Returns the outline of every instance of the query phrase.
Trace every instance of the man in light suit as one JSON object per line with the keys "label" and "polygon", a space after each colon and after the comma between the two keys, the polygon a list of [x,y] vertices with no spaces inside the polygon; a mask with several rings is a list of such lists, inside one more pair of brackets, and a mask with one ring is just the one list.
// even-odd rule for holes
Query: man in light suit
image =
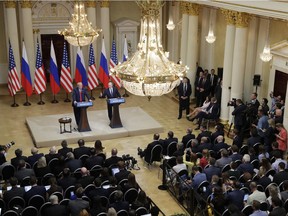
{"label": "man in light suit", "polygon": [[77,87],[73,89],[72,96],[72,104],[74,112],[75,118],[77,125],[79,125],[80,120],[81,108],[79,108],[75,105],[77,105],[77,102],[84,102],[85,100],[85,96],[90,102],[90,97],[88,95],[87,91],[83,86],[82,82],[78,82],[77,85]]}
{"label": "man in light suit", "polygon": [[[100,96],[100,97],[109,99],[112,98],[117,98],[121,97],[121,96],[117,88],[115,88],[112,82],[109,82],[108,84],[108,88],[104,90],[103,94],[101,95]],[[108,116],[111,121],[112,117],[112,107],[113,105],[108,104],[108,103],[107,101],[108,115]]]}
{"label": "man in light suit", "polygon": [[191,87],[191,85],[187,77],[184,77],[182,81],[178,87],[179,105],[179,112],[178,119],[181,119],[182,117],[182,111],[185,110],[186,110],[186,117],[189,114],[190,110],[189,111],[190,100],[190,96],[192,92]]}

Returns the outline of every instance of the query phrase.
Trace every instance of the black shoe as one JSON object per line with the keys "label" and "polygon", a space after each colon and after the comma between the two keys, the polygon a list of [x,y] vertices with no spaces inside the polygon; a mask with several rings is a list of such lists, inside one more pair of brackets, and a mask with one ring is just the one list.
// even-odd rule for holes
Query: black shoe
{"label": "black shoe", "polygon": [[178,120],[182,118],[182,116],[181,118],[179,115]]}
{"label": "black shoe", "polygon": [[194,118],[192,118],[190,119],[189,118],[187,119],[192,122],[196,119]]}
{"label": "black shoe", "polygon": [[199,130],[200,129],[199,125],[198,127],[193,130]]}

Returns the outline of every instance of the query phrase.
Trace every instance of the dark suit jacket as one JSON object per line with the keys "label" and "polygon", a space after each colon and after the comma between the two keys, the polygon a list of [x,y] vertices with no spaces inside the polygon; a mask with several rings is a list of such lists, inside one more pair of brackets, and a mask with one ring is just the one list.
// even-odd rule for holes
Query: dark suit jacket
{"label": "dark suit jacket", "polygon": [[75,185],[77,181],[78,180],[74,177],[70,176],[68,177],[62,178],[58,180],[58,185],[62,187],[63,189],[64,190],[70,186]]}
{"label": "dark suit jacket", "polygon": [[72,148],[64,147],[66,148],[62,148],[58,150],[58,153],[59,155],[64,157],[65,159],[68,152],[73,152],[73,149]]}
{"label": "dark suit jacket", "polygon": [[273,209],[269,214],[269,216],[281,216],[279,215],[284,216],[286,215],[286,210],[282,207],[274,207]]}
{"label": "dark suit jacket", "polygon": [[110,204],[110,207],[114,208],[116,211],[117,212],[121,210],[124,210],[129,211],[129,203],[125,201],[119,201],[121,202],[116,202],[112,204]]}
{"label": "dark suit jacket", "polygon": [[34,170],[32,169],[22,168],[24,169],[21,169],[15,172],[14,176],[18,179],[19,182],[21,182],[23,178],[27,177],[28,176],[35,176]]}
{"label": "dark suit jacket", "polygon": [[159,142],[162,143],[163,150],[162,154],[165,155],[167,155],[167,150],[168,146],[171,142],[175,142],[178,143],[178,138],[175,137],[171,138],[167,138],[164,140]]}
{"label": "dark suit jacket", "polygon": [[121,171],[115,174],[115,179],[116,177],[118,184],[121,180],[125,179],[128,179],[128,175],[130,174],[130,171],[128,171],[126,169],[122,170],[119,170]]}
{"label": "dark suit jacket", "polygon": [[74,152],[75,159],[79,159],[82,155],[91,155],[91,148],[84,146],[76,148],[75,147],[73,154]]}
{"label": "dark suit jacket", "polygon": [[288,180],[288,172],[284,171],[279,171],[281,172],[276,173],[273,178],[273,182],[277,184],[278,185],[280,185],[280,183],[286,180]]}
{"label": "dark suit jacket", "polygon": [[5,192],[3,197],[5,202],[6,202],[7,205],[11,199],[17,196],[24,198],[24,194],[25,192],[24,188],[20,187],[19,188],[17,187],[12,187],[11,190]]}
{"label": "dark suit jacket", "polygon": [[55,158],[59,158],[59,154],[46,154],[45,156],[47,164],[53,159]]}
{"label": "dark suit jacket", "polygon": [[227,192],[226,198],[229,203],[230,204],[232,204],[236,205],[239,209],[240,211],[244,206],[243,202],[244,196],[245,195],[243,191],[237,190],[232,190],[234,191]]}
{"label": "dark suit jacket", "polygon": [[185,149],[187,146],[188,141],[192,139],[195,139],[195,135],[193,134],[188,134],[182,137],[183,148]]}
{"label": "dark suit jacket", "polygon": [[[74,102],[77,101],[75,102],[80,102],[80,95],[79,88],[77,87],[73,89],[72,96],[72,106],[74,106]],[[82,97],[82,101],[85,101],[85,97],[89,100],[90,98],[88,94],[86,89],[84,88],[83,87],[81,93]]]}
{"label": "dark suit jacket", "polygon": [[78,198],[75,200],[70,200],[68,204],[68,208],[71,214],[71,216],[78,216],[81,210],[85,209],[89,209],[89,202],[82,199],[78,199]]}
{"label": "dark suit jacket", "polygon": [[105,189],[101,187],[97,188],[94,188],[96,189],[90,191],[87,195],[92,201],[93,199],[93,197],[100,196],[100,197],[103,196],[109,198],[109,190]]}
{"label": "dark suit jacket", "polygon": [[[179,101],[181,106],[189,106],[190,100],[191,99],[189,99],[192,92],[191,85],[189,82],[186,83],[187,89],[185,93],[184,88],[184,83],[183,85],[182,81],[178,87],[178,91]],[[187,97],[188,97],[188,98],[184,100],[181,98],[182,96]]]}
{"label": "dark suit jacket", "polygon": [[234,124],[236,125],[240,125],[241,127],[244,123],[244,118],[245,116],[243,112],[245,111],[247,107],[245,106],[247,105],[241,104],[240,105],[235,107],[232,113],[232,114],[234,117]]}
{"label": "dark suit jacket", "polygon": [[218,82],[218,75],[214,74],[213,80],[211,83],[211,74],[208,74],[207,79],[209,80],[210,86],[215,88]]}
{"label": "dark suit jacket", "polygon": [[115,87],[113,87],[113,93],[111,96],[109,88],[105,89],[102,96],[104,99],[105,97],[109,99],[110,98],[116,98],[121,97],[121,96],[117,88]]}
{"label": "dark suit jacket", "polygon": [[86,165],[84,166],[88,167],[86,168],[90,170],[93,166],[98,165],[102,166],[104,161],[103,158],[103,157],[95,155],[92,156],[86,160]]}
{"label": "dark suit jacket", "polygon": [[39,195],[43,197],[45,200],[46,198],[46,190],[44,186],[40,186],[36,185],[38,186],[33,186],[29,191],[25,192],[24,197],[24,198],[26,202],[27,204],[29,200],[29,199],[35,195]]}
{"label": "dark suit jacket", "polygon": [[224,131],[215,131],[215,132],[211,134],[211,143],[214,143],[215,139],[219,136],[220,136],[220,135],[224,137]]}
{"label": "dark suit jacket", "polygon": [[19,156],[21,157],[16,157],[11,159],[11,163],[15,168],[16,170],[18,168],[19,162],[20,160],[24,160],[26,163],[28,159],[26,156]]}
{"label": "dark suit jacket", "polygon": [[242,175],[244,172],[249,172],[252,176],[254,172],[254,168],[252,164],[250,163],[244,163],[240,164],[237,168],[238,172],[239,170]]}
{"label": "dark suit jacket", "polygon": [[70,169],[71,172],[73,172],[77,169],[82,167],[82,161],[79,159],[71,159],[67,161],[65,165],[66,167]]}
{"label": "dark suit jacket", "polygon": [[197,87],[202,88],[205,90],[201,93],[204,95],[205,98],[208,94],[210,89],[210,80],[206,78],[206,79],[201,78],[200,81],[199,83],[198,81],[198,85]]}
{"label": "dark suit jacket", "polygon": [[255,136],[257,137],[249,137],[247,140],[247,144],[249,147],[253,147],[253,145],[262,141],[262,140],[260,136]]}
{"label": "dark suit jacket", "polygon": [[260,178],[257,182],[257,184],[258,184],[262,185],[264,189],[271,183],[271,179],[268,177],[264,176]]}
{"label": "dark suit jacket", "polygon": [[92,176],[84,176],[80,178],[77,182],[77,183],[81,184],[84,189],[87,185],[88,185],[93,183],[94,179],[94,177]]}
{"label": "dark suit jacket", "polygon": [[242,155],[238,153],[237,154],[233,154],[233,153],[228,157],[232,158],[232,161],[241,160],[242,160]]}
{"label": "dark suit jacket", "polygon": [[106,159],[104,165],[105,167],[109,167],[114,164],[117,164],[118,162],[124,160],[120,157],[116,156],[111,156],[111,157]]}
{"label": "dark suit jacket", "polygon": [[206,174],[207,180],[209,183],[211,180],[213,175],[216,175],[220,177],[221,173],[221,169],[217,167],[213,166],[210,165],[210,166],[202,171]]}
{"label": "dark suit jacket", "polygon": [[208,137],[211,141],[211,132],[207,130],[205,131],[204,131],[198,134],[197,138],[198,142],[200,142],[202,137]]}
{"label": "dark suit jacket", "polygon": [[198,150],[201,154],[204,149],[212,150],[212,144],[210,143],[202,143],[198,146]]}
{"label": "dark suit jacket", "polygon": [[219,143],[216,143],[213,148],[213,149],[215,152],[216,153],[222,149],[225,148],[223,149],[228,149],[229,147],[229,145],[223,142]]}
{"label": "dark suit jacket", "polygon": [[146,162],[150,162],[152,154],[151,156],[151,152],[154,146],[157,146],[155,145],[160,144],[158,140],[156,140],[148,144],[145,150],[144,149],[145,153],[145,154],[144,158]]}
{"label": "dark suit jacket", "polygon": [[36,154],[34,155],[28,156],[27,162],[31,165],[31,168],[35,163],[36,162],[37,162],[39,158],[40,158],[45,155],[42,153],[38,154]]}
{"label": "dark suit jacket", "polygon": [[242,143],[243,143],[242,139],[238,136],[235,136],[233,139],[233,145],[237,145],[239,149],[242,147]]}
{"label": "dark suit jacket", "polygon": [[66,207],[67,206],[57,204],[56,205],[52,205],[44,209],[44,212],[43,210],[42,216],[52,216],[50,215],[57,216],[69,216],[69,213]]}

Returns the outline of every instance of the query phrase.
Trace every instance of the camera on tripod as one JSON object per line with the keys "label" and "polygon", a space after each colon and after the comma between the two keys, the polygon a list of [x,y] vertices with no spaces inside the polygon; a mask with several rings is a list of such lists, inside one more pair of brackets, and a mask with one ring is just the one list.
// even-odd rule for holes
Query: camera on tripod
{"label": "camera on tripod", "polygon": [[137,160],[132,156],[131,156],[128,154],[124,155],[122,155],[122,158],[126,165],[127,169],[135,169],[135,165],[137,164]]}
{"label": "camera on tripod", "polygon": [[4,145],[0,145],[0,151],[6,150],[10,149],[14,144],[15,146],[15,142],[13,141],[10,142]]}
{"label": "camera on tripod", "polygon": [[227,103],[228,108],[230,106],[234,106],[235,108],[236,104],[236,98],[232,98],[232,100]]}

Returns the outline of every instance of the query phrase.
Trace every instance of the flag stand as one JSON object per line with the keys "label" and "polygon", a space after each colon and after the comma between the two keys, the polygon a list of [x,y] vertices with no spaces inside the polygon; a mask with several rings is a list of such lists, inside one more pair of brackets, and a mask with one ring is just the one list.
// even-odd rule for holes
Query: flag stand
{"label": "flag stand", "polygon": [[19,106],[16,102],[16,98],[14,94],[13,97],[13,104],[11,104],[11,107],[18,107]]}
{"label": "flag stand", "polygon": [[125,97],[129,97],[129,95],[126,90],[127,89],[123,89],[125,90],[123,95],[121,96]]}
{"label": "flag stand", "polygon": [[68,96],[68,93],[66,93],[66,100],[65,98],[64,102],[71,102],[71,101]]}
{"label": "flag stand", "polygon": [[91,100],[95,100],[95,97],[93,95],[93,90],[90,91],[91,95],[90,98]]}
{"label": "flag stand", "polygon": [[26,106],[30,106],[31,104],[28,100],[28,95],[26,93],[26,102],[22,105]]}
{"label": "flag stand", "polygon": [[53,101],[52,99],[51,103],[58,103],[58,99],[57,101],[56,98],[55,94],[53,94]]}
{"label": "flag stand", "polygon": [[40,105],[44,105],[45,103],[42,99],[42,93],[40,93],[40,101],[36,104]]}

